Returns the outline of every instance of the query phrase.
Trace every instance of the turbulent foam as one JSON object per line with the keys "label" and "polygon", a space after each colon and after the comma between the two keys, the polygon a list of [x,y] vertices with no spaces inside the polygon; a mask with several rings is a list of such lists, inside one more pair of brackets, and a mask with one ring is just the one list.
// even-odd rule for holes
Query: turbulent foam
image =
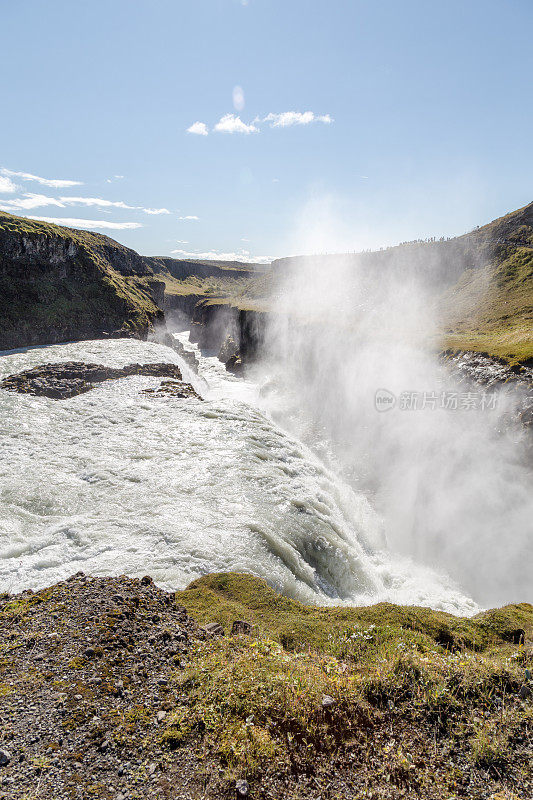
{"label": "turbulent foam", "polygon": [[44,587],[77,571],[105,575],[150,573],[158,584],[168,588],[181,588],[203,573],[226,570],[248,572],[264,577],[273,587],[303,601],[318,603],[368,603],[383,600],[428,605],[458,613],[474,613],[478,608],[445,577],[386,552],[381,543],[380,522],[366,498],[339,481],[310,451],[279,428],[261,408],[256,385],[231,377],[215,358],[200,358],[201,377],[193,376],[177,353],[161,345],[126,339],[66,344],[9,353],[0,358],[0,378],[44,362],[73,360],[102,363],[109,366],[164,361],[180,364],[185,375],[205,397],[205,401],[149,397],[140,389],[158,385],[158,379],[136,376],[101,384],[86,394],[63,402],[0,391],[0,412],[3,424],[0,470],[0,580],[3,591]]}

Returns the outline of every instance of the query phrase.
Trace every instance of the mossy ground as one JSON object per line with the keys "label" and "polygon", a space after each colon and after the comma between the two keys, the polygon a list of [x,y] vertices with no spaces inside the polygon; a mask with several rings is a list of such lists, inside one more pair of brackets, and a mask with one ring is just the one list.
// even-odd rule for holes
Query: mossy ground
{"label": "mossy ground", "polygon": [[[307,607],[274,593],[263,581],[244,574],[207,575],[182,592],[167,594],[149,583],[127,578],[76,578],[37,593],[0,598],[0,710],[6,723],[0,734],[0,746],[10,751],[13,761],[3,769],[0,798],[114,798],[117,792],[136,798],[235,798],[236,780],[248,780],[250,797],[279,800],[353,800],[413,797],[429,800],[448,798],[529,798],[533,787],[530,767],[533,712],[531,699],[519,694],[529,683],[533,607],[523,604],[490,611],[470,621],[423,609],[382,605],[360,609]],[[187,617],[183,605],[202,622],[220,621],[226,628],[225,636],[208,636]],[[243,618],[253,624],[251,635],[231,635],[233,621]]]}
{"label": "mossy ground", "polygon": [[[351,627],[386,626],[389,631],[422,636],[452,650],[467,648],[476,651],[486,650],[494,643],[501,647],[502,640],[517,645],[525,629],[530,630],[533,620],[533,607],[527,603],[506,607],[504,612],[494,611],[486,612],[472,619],[459,617],[425,608],[401,606],[383,603],[367,607],[330,607],[308,606],[274,592],[267,583],[253,576],[233,573],[210,574],[190,584],[187,589],[177,593],[179,600],[200,623],[216,620],[226,627],[235,619],[243,618],[253,623],[258,634],[279,642],[287,649],[310,648],[332,652],[333,641],[338,641],[338,636]],[[532,630],[527,635],[532,638]]]}
{"label": "mossy ground", "polygon": [[265,582],[247,575],[218,574],[199,579],[175,596],[199,622],[217,621],[230,631],[233,619],[244,619],[253,624],[252,636],[224,637],[196,645],[189,668],[177,677],[180,689],[187,692],[189,712],[184,707],[178,728],[181,737],[202,729],[204,747],[222,762],[228,776],[264,777],[265,770],[316,777],[333,764],[345,783],[326,797],[398,797],[486,797],[485,789],[500,782],[502,790],[527,786],[533,709],[518,697],[532,659],[533,607],[524,603],[465,619],[428,609],[381,604],[366,608],[311,608],[274,593]]}

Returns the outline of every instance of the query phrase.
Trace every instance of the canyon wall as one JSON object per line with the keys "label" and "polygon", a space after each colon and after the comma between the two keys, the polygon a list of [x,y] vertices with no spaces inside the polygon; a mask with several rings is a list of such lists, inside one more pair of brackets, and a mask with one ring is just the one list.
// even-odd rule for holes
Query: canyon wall
{"label": "canyon wall", "polygon": [[1,213],[0,221],[0,350],[26,346],[100,337],[104,335],[144,337],[154,322],[163,318],[164,282],[155,277],[149,265],[134,251],[104,236],[22,218]]}

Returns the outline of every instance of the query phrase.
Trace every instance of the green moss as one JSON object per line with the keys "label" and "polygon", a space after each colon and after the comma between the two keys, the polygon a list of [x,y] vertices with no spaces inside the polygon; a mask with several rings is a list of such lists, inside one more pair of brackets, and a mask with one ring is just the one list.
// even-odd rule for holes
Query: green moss
{"label": "green moss", "polygon": [[474,619],[461,618],[431,609],[382,603],[367,607],[321,607],[307,606],[274,592],[265,581],[250,575],[231,573],[205,575],[176,595],[177,601],[202,623],[218,621],[229,631],[234,619],[245,619],[254,625],[257,633],[280,642],[288,649],[311,647],[332,652],[341,652],[348,642],[357,643],[357,635],[372,625],[378,627],[380,638],[389,639],[399,636],[426,646],[438,645],[445,650],[468,648],[482,650],[503,642],[516,643],[518,630],[532,631],[533,622],[533,606],[526,604],[509,606],[497,611],[487,612]]}
{"label": "green moss", "polygon": [[183,708],[176,708],[169,716],[166,721],[166,725],[159,737],[159,742],[161,747],[173,750],[180,746],[191,732],[192,722],[189,709]]}
{"label": "green moss", "polygon": [[[405,725],[437,725],[442,734],[459,738],[461,748],[468,746],[473,765],[508,763],[513,749],[511,733],[507,739],[494,731],[475,737],[475,714],[487,715],[494,725],[503,699],[508,698],[507,724],[519,737],[527,711],[520,707],[518,692],[531,655],[522,644],[533,633],[533,606],[525,603],[487,611],[470,620],[423,608],[380,604],[363,608],[306,606],[274,592],[263,580],[247,575],[224,573],[204,576],[176,595],[176,600],[202,623],[219,621],[228,633],[237,618],[253,623],[252,636],[227,636],[198,644],[191,653],[189,666],[176,678],[181,698],[187,693],[190,713],[187,719],[192,731],[204,732],[205,746],[223,762],[229,776],[243,771],[252,776],[273,760],[277,765],[315,763],[322,753],[337,752],[342,742],[359,739],[366,730],[380,723],[380,714],[395,714]],[[403,753],[386,758],[387,775],[411,769]],[[335,701],[325,712],[321,704],[326,694]]]}

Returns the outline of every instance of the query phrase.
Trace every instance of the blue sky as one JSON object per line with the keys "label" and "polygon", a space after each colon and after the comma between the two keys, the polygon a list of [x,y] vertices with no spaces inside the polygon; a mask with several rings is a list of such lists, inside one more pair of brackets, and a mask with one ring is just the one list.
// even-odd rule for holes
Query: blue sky
{"label": "blue sky", "polygon": [[530,0],[447,0],[446,4],[419,0],[135,0],[0,0],[2,43],[0,54],[0,208],[24,215],[59,220],[104,232],[145,254],[221,254],[262,259],[297,252],[356,250],[422,237],[459,234],[533,200],[532,136],[533,6]]}

